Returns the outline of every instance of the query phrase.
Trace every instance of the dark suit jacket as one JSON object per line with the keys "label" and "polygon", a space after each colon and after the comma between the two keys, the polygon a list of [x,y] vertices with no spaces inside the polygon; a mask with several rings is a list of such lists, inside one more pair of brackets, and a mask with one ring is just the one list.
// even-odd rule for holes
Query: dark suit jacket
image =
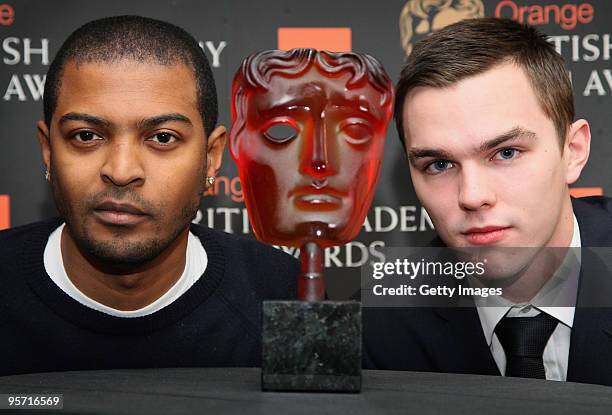
{"label": "dark suit jacket", "polygon": [[[363,310],[364,368],[373,369],[405,370],[492,375],[500,375],[485,339],[476,307],[454,308],[367,308]],[[586,247],[612,247],[612,199],[600,197],[572,199],[573,209],[579,223],[582,249],[582,259],[577,304],[571,336],[567,381],[612,385],[612,307],[591,307],[595,304],[612,306],[612,277],[609,267],[612,257],[603,259],[588,251]]]}

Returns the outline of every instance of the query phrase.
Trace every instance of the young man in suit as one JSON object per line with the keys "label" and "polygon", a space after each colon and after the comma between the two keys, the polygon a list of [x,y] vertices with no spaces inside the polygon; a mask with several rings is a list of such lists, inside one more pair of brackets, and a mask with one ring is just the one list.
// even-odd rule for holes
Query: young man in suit
{"label": "young man in suit", "polygon": [[216,87],[206,57],[194,37],[172,24],[136,16],[119,16],[92,21],[75,31],[62,46],[47,72],[44,99],[45,120],[38,123],[38,133],[46,174],[61,218],[15,228],[0,233],[0,375],[48,371],[152,367],[255,366],[261,361],[261,300],[295,298],[299,262],[270,246],[192,224],[202,196],[218,172],[225,143],[225,128],[217,125]]}
{"label": "young man in suit", "polygon": [[573,267],[563,268],[566,280],[578,282],[564,285],[570,302],[556,307],[535,301],[550,289],[552,275],[561,273],[561,266],[552,273],[537,273],[535,253],[562,248],[610,246],[612,242],[612,203],[607,198],[571,199],[568,186],[577,180],[589,156],[590,132],[586,120],[575,120],[571,84],[562,58],[537,30],[508,20],[485,18],[461,21],[443,29],[418,43],[405,63],[397,86],[395,116],[399,135],[406,152],[415,191],[432,220],[439,237],[436,244],[454,248],[505,249],[530,248],[514,258],[510,269],[496,283],[504,288],[504,301],[500,307],[488,307],[478,299],[468,308],[371,308],[364,311],[364,364],[366,368],[484,374],[542,378],[612,385],[612,309],[593,305],[610,305],[610,301],[593,302],[593,293],[609,290],[609,272],[605,266],[598,267],[601,272],[590,272],[596,262],[591,255],[581,255]]}

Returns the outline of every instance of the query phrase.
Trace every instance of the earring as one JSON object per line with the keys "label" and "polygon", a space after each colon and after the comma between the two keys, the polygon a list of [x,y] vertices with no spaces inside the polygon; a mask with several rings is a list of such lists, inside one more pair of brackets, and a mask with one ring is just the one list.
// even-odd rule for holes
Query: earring
{"label": "earring", "polygon": [[45,172],[45,179],[46,181],[50,181],[50,174],[48,168]]}
{"label": "earring", "polygon": [[215,181],[215,177],[207,177],[206,179],[208,183],[208,184],[212,186],[213,185]]}

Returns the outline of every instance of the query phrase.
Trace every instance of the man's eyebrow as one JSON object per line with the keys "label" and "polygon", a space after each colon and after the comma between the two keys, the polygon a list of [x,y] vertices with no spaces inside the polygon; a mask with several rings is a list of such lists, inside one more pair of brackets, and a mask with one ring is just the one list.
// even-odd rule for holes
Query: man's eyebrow
{"label": "man's eyebrow", "polygon": [[422,158],[452,159],[452,154],[444,150],[434,149],[424,149],[412,148],[408,150],[408,158],[411,163],[414,163],[417,159]]}
{"label": "man's eyebrow", "polygon": [[[525,138],[534,139],[538,136],[533,132],[522,127],[516,126],[511,129],[490,140],[485,141],[481,143],[477,150],[480,153],[490,150],[508,141],[516,140],[520,138]],[[444,150],[438,149],[423,149],[413,148],[408,150],[408,158],[411,163],[413,163],[420,158],[432,158],[449,160],[453,158],[452,154]]]}
{"label": "man's eyebrow", "polygon": [[193,124],[189,118],[181,114],[177,113],[169,113],[142,119],[137,125],[139,129],[148,129],[156,127],[163,123],[176,121],[184,123],[192,126]]}
{"label": "man's eyebrow", "polygon": [[110,128],[111,124],[110,122],[102,118],[92,115],[84,113],[71,112],[62,116],[59,120],[60,125],[64,124],[70,121],[82,121],[91,124],[95,125],[101,128]]}
{"label": "man's eyebrow", "polygon": [[482,142],[478,149],[479,152],[485,152],[494,148],[508,141],[517,140],[521,138],[536,139],[537,135],[533,132],[524,128],[519,126],[516,126],[508,131],[503,133],[492,139]]}

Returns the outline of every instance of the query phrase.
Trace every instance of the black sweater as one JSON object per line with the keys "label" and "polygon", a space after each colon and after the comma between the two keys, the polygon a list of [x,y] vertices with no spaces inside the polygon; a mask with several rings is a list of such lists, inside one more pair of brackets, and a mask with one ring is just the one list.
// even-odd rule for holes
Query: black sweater
{"label": "black sweater", "polygon": [[203,275],[193,286],[170,305],[147,316],[132,318],[120,318],[102,313],[80,304],[58,288],[45,272],[43,254],[49,235],[61,223],[58,219],[0,231],[0,375],[34,372],[97,369],[159,367],[259,366],[261,358],[261,302],[266,299],[295,299],[299,262],[286,254],[256,241],[228,234],[193,224],[191,230],[201,241],[208,255],[208,265]]}

